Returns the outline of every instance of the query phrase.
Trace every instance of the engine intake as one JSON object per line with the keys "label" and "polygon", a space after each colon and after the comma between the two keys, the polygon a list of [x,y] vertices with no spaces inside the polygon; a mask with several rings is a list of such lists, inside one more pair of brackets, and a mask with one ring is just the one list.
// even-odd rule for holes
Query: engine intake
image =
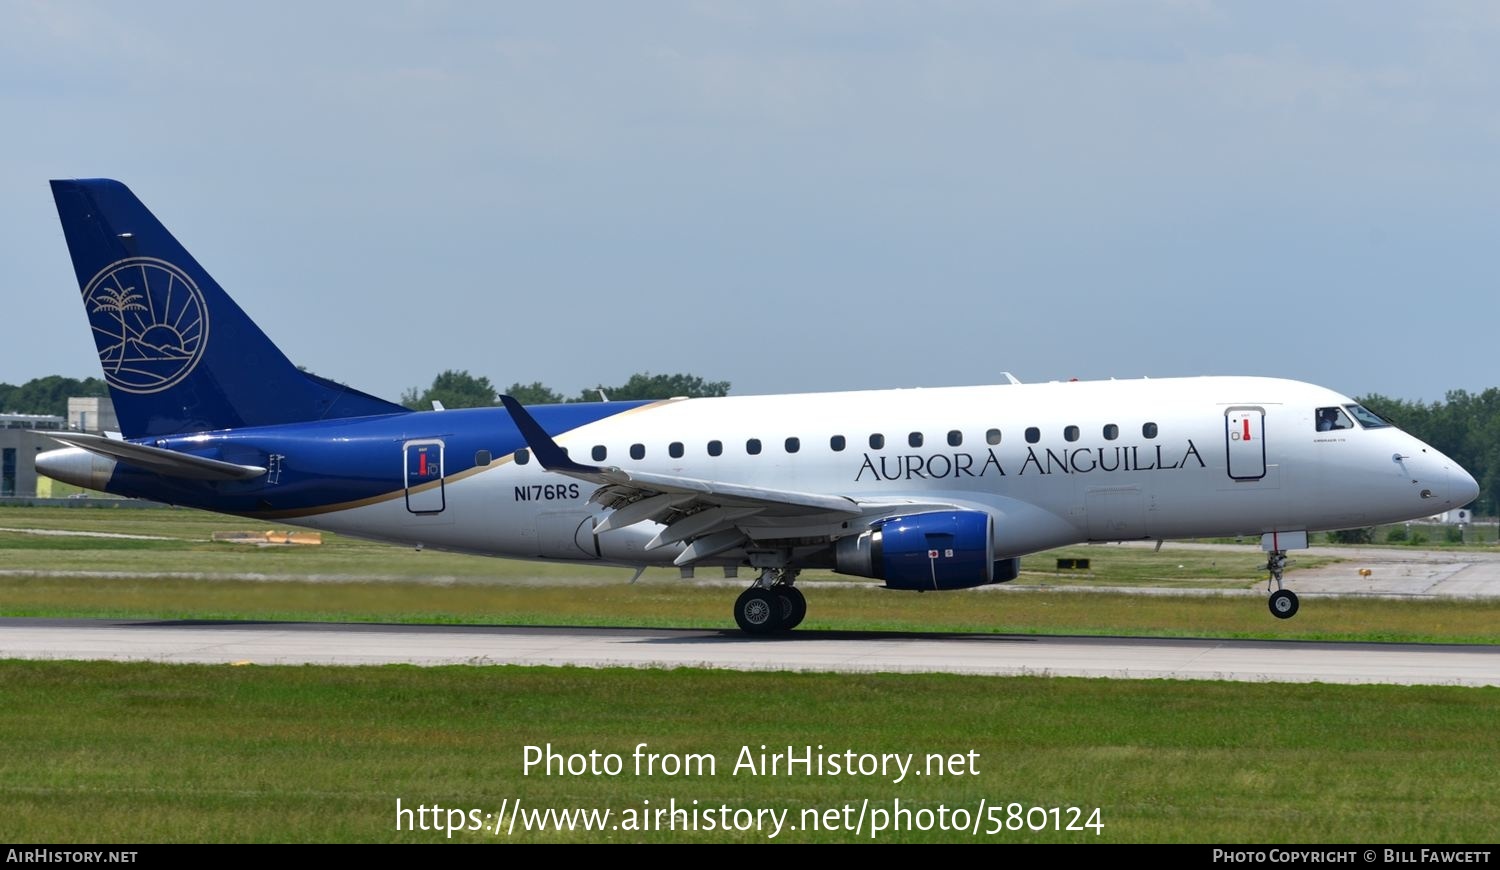
{"label": "engine intake", "polygon": [[838,573],[883,579],[889,588],[913,590],[942,590],[967,588],[1015,579],[1019,560],[1010,559],[997,562],[994,558],[994,526],[989,514],[976,511],[941,511],[882,519],[860,534],[840,539],[835,546],[835,569]]}

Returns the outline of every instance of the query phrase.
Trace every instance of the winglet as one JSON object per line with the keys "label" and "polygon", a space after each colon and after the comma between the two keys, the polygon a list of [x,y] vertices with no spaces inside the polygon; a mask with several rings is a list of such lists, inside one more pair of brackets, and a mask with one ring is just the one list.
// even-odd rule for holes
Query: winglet
{"label": "winglet", "polygon": [[545,470],[577,476],[585,476],[589,479],[604,480],[605,473],[614,469],[581,464],[570,459],[567,454],[524,408],[519,401],[508,395],[500,395],[499,398],[519,430],[532,453]]}

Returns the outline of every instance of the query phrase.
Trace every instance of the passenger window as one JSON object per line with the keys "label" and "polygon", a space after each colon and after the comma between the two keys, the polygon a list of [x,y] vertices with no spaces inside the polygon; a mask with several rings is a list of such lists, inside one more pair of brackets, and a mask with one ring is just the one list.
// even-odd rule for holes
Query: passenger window
{"label": "passenger window", "polygon": [[1025,439],[1027,443],[1034,444],[1040,440],[1040,435],[1038,427],[1028,427],[1025,431]]}
{"label": "passenger window", "polygon": [[992,446],[997,445],[1001,443],[1001,430],[993,428],[987,431],[986,436],[987,443]]}
{"label": "passenger window", "polygon": [[962,445],[963,438],[962,433],[958,430],[951,430],[947,436],[947,442],[949,446],[957,447]]}
{"label": "passenger window", "polygon": [[1318,408],[1315,415],[1316,423],[1316,430],[1320,432],[1355,428],[1353,423],[1341,408],[1335,407]]}
{"label": "passenger window", "polygon": [[645,452],[645,448],[643,444],[636,443],[632,445],[629,450],[630,457],[635,460],[640,460],[644,458]]}
{"label": "passenger window", "polygon": [[515,451],[514,455],[516,464],[521,465],[527,465],[530,459],[529,450],[524,448],[519,450]]}
{"label": "passenger window", "polygon": [[846,440],[844,435],[835,435],[830,437],[830,448],[835,452],[842,452],[846,447]]}
{"label": "passenger window", "polygon": [[1142,435],[1148,439],[1153,439],[1157,437],[1158,433],[1158,427],[1156,423],[1152,422],[1149,422],[1142,425]]}
{"label": "passenger window", "polygon": [[475,459],[476,466],[487,466],[492,460],[491,452],[488,450],[480,450],[476,452]]}
{"label": "passenger window", "polygon": [[684,445],[680,442],[672,442],[669,446],[668,450],[670,458],[681,458],[684,454]]}
{"label": "passenger window", "polygon": [[723,449],[721,440],[710,440],[707,445],[707,453],[711,456],[716,457],[721,455]]}
{"label": "passenger window", "polygon": [[785,451],[790,454],[799,452],[800,446],[800,439],[796,437],[788,437],[785,441]]}
{"label": "passenger window", "polygon": [[910,447],[917,448],[923,446],[924,440],[923,434],[919,432],[913,432],[909,434],[908,442]]}
{"label": "passenger window", "polygon": [[607,456],[607,448],[602,445],[597,445],[593,447],[591,455],[594,462],[602,462],[606,460]]}
{"label": "passenger window", "polygon": [[1078,440],[1080,436],[1080,428],[1074,424],[1066,427],[1064,431],[1065,439],[1070,442],[1074,442]]}
{"label": "passenger window", "polygon": [[749,455],[756,455],[760,454],[762,447],[761,440],[753,438],[746,441],[746,450]]}
{"label": "passenger window", "polygon": [[1117,440],[1119,433],[1119,427],[1115,424],[1106,424],[1103,429],[1103,435],[1106,440]]}
{"label": "passenger window", "polygon": [[883,434],[876,433],[869,436],[869,448],[878,450],[883,448],[885,444],[885,440]]}

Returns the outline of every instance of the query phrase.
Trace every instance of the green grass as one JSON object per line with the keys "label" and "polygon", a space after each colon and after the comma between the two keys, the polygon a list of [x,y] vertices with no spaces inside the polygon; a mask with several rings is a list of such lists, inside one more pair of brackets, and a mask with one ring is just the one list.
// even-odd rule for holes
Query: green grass
{"label": "green grass", "polygon": [[[0,837],[13,842],[302,841],[439,841],[442,833],[395,830],[395,802],[496,810],[507,797],[534,807],[640,808],[645,800],[802,810],[899,799],[910,808],[1000,804],[1101,808],[1104,834],[1024,831],[986,838],[1002,842],[1490,842],[1499,823],[1500,689],[1248,684],[905,675],[827,675],[474,667],[282,668],[95,663],[3,662],[0,773]],[[880,753],[978,753],[978,775],[910,777],[899,785],[878,777],[755,777],[731,772],[742,745]],[[551,744],[559,752],[629,754],[640,741],[659,753],[710,753],[718,763],[715,776],[674,777],[522,775],[523,746]],[[763,835],[680,832],[454,836],[460,841],[533,840],[760,841]],[[882,841],[970,840],[968,834],[891,832]],[[854,841],[852,834],[788,832],[782,840]]]}
{"label": "green grass", "polygon": [[[729,607],[738,589],[730,586],[694,586],[671,582],[586,586],[562,584],[524,585],[462,583],[444,586],[416,583],[220,581],[146,577],[121,579],[0,577],[0,615],[161,619],[204,619],[733,628]],[[926,594],[893,591],[865,585],[838,584],[806,588],[811,608],[802,629],[970,632],[1020,634],[1133,635],[1500,644],[1500,601],[1392,601],[1351,597],[1307,600],[1296,620],[1273,620],[1259,598],[1146,595],[1102,592],[976,590]]]}
{"label": "green grass", "polygon": [[[159,574],[338,576],[352,579],[439,578],[507,581],[522,580],[588,579],[607,584],[629,576],[628,570],[484,558],[392,546],[325,533],[323,546],[259,547],[210,541],[214,531],[264,531],[289,527],[194,511],[168,509],[0,508],[0,529],[34,529],[153,536],[163,540],[118,539],[87,536],[48,536],[0,530],[0,569],[11,571],[119,571]],[[1148,548],[1105,545],[1069,547],[1023,558],[1022,584],[1148,585],[1205,588],[1246,588],[1264,576],[1264,557],[1252,543],[1239,552],[1170,550],[1157,553]],[[1092,563],[1090,571],[1057,571],[1057,557],[1088,558]],[[1332,560],[1299,555],[1293,569],[1317,567]],[[805,580],[850,580],[828,572],[806,572]],[[676,579],[676,571],[655,570],[647,576]]]}
{"label": "green grass", "polygon": [[[1064,547],[1022,558],[1022,576],[1015,581],[1023,585],[1143,586],[1191,589],[1244,589],[1264,582],[1266,556],[1253,542],[1236,551],[1183,549],[1170,548],[1160,551],[1147,547],[1106,544]],[[1297,553],[1291,561],[1287,576],[1295,578],[1295,572],[1337,563],[1340,559]],[[1058,569],[1058,558],[1089,559],[1089,570]]]}
{"label": "green grass", "polygon": [[34,570],[39,572],[102,571],[160,574],[245,575],[301,577],[334,575],[351,578],[402,578],[551,579],[594,575],[601,580],[630,576],[628,572],[542,563],[518,562],[404,548],[325,533],[323,546],[258,546],[211,541],[213,531],[285,531],[291,527],[196,511],[170,509],[0,508],[0,529],[68,531],[153,536],[164,540],[143,540],[80,536],[48,536],[0,530],[0,569],[11,571]]}
{"label": "green grass", "polygon": [[[1007,804],[1100,808],[1104,832],[1006,831],[980,842],[1489,843],[1500,820],[1500,689],[887,675],[788,674],[496,667],[260,667],[0,661],[0,838],[15,842],[438,842],[440,831],[395,831],[395,803],[492,810],[519,798],[532,808],[640,809],[669,802],[792,811],[901,803],[909,809]],[[181,511],[0,510],[0,526],[163,535],[162,543],[0,533],[0,614],[37,615],[728,627],[734,585],[693,585],[658,571],[632,587],[623,572],[422,553],[331,536],[322,548],[258,548],[208,543],[211,531],[257,528],[241,520]],[[809,628],[1226,636],[1496,643],[1500,602],[1309,599],[1295,621],[1271,620],[1258,599],[999,589],[920,595],[842,582],[809,585]],[[1082,546],[1025,560],[1029,584],[1239,586],[1260,580],[1260,555]],[[749,777],[730,773],[742,745],[882,753],[978,753],[980,775],[942,778]],[[710,753],[720,764],[715,777],[522,776],[522,747],[550,743],[562,752],[629,753],[639,741],[662,753]],[[553,833],[509,836],[464,832],[455,841],[762,842],[759,832]],[[968,834],[888,831],[879,841],[968,841]],[[1083,576],[1053,570],[1057,555],[1090,557],[1094,570]],[[855,841],[852,833],[783,832],[781,840]]]}
{"label": "green grass", "polygon": [[[633,586],[625,569],[521,562],[401,548],[329,534],[318,547],[257,547],[209,541],[213,531],[258,529],[242,519],[182,510],[66,509],[0,509],[0,529],[50,529],[159,536],[165,540],[59,537],[0,531],[0,615],[164,619],[229,619],[689,627],[731,627],[730,604],[741,582],[683,583],[674,571],[654,570]],[[808,571],[803,579],[811,602],[808,629],[1245,637],[1298,639],[1500,643],[1500,601],[1310,599],[1295,620],[1271,620],[1261,600],[1239,597],[1168,596],[1010,588],[1067,586],[1099,588],[1148,585],[1194,589],[1243,589],[1263,583],[1263,556],[1253,545],[1234,551],[1108,546],[1070,547],[1025,558],[1021,580],[1003,587],[925,595],[877,588],[873,582]],[[1057,571],[1058,557],[1091,559],[1088,572]],[[1295,571],[1328,561],[1299,554],[1289,575],[1295,584]]]}

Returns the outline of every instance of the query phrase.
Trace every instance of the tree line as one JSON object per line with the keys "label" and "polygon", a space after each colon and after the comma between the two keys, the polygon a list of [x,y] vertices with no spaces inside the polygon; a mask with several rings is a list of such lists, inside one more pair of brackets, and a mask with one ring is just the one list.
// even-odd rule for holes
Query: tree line
{"label": "tree line", "polygon": [[[707,381],[698,376],[687,374],[652,374],[644,372],[633,375],[623,384],[615,386],[600,386],[585,389],[575,396],[567,397],[539,382],[528,384],[514,383],[504,390],[504,394],[512,396],[523,404],[553,404],[602,401],[663,399],[677,397],[715,397],[727,395],[730,387],[729,381]],[[449,409],[493,406],[498,404],[498,393],[487,377],[471,375],[468,371],[447,370],[436,376],[431,386],[421,391],[415,386],[401,394],[401,405],[416,410],[428,410],[436,400]]]}
{"label": "tree line", "polygon": [[81,380],[54,375],[31,380],[19,386],[0,382],[0,413],[47,415],[66,417],[68,397],[104,397],[108,395],[105,382],[98,378],[88,378]]}
{"label": "tree line", "polygon": [[1480,493],[1474,504],[1475,512],[1490,516],[1500,515],[1500,388],[1492,387],[1476,395],[1459,389],[1447,392],[1444,400],[1426,403],[1395,399],[1375,394],[1358,399],[1364,406],[1414,436],[1437,448],[1471,473],[1480,484]]}
{"label": "tree line", "polygon": [[[575,396],[567,397],[539,382],[511,385],[505,392],[525,404],[552,404],[601,401],[601,393],[612,400],[660,399],[678,397],[711,397],[728,395],[729,381],[708,381],[695,375],[637,373],[619,386],[601,386],[583,390]],[[107,384],[100,378],[77,379],[53,375],[31,380],[19,386],[0,381],[0,413],[66,416],[68,397],[107,397]],[[430,410],[435,399],[447,408],[489,407],[498,404],[497,391],[487,378],[471,376],[469,372],[449,370],[438,375],[427,389],[411,388],[402,394],[400,404],[415,410]]]}

